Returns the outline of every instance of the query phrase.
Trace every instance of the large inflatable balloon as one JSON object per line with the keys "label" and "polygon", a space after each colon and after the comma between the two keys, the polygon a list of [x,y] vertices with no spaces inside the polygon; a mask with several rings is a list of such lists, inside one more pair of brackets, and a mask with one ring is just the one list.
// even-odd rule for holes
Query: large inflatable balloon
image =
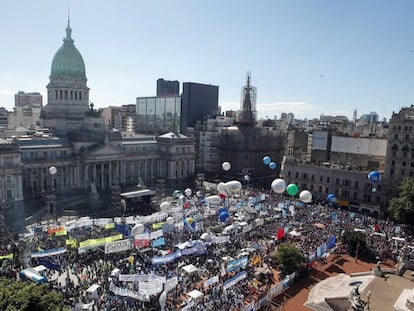
{"label": "large inflatable balloon", "polygon": [[196,195],[199,199],[202,195],[202,192],[200,191],[196,191]]}
{"label": "large inflatable balloon", "polygon": [[368,175],[368,179],[372,182],[379,182],[381,179],[381,175],[379,171],[371,171]]}
{"label": "large inflatable balloon", "polygon": [[227,192],[226,184],[223,182],[221,182],[217,184],[217,190],[218,192],[227,196],[228,193]]}
{"label": "large inflatable balloon", "polygon": [[229,213],[226,211],[224,211],[219,214],[219,218],[221,222],[226,222],[226,221],[229,217]]}
{"label": "large inflatable balloon", "polygon": [[160,210],[165,212],[168,211],[169,207],[170,207],[170,203],[165,201],[161,203],[160,206]]}
{"label": "large inflatable balloon", "polygon": [[172,195],[175,197],[180,197],[178,196],[182,195],[182,191],[180,190],[175,190]]}
{"label": "large inflatable balloon", "polygon": [[137,224],[132,228],[131,233],[131,235],[134,236],[141,234],[144,230],[145,228],[143,224]]}
{"label": "large inflatable balloon", "polygon": [[274,162],[270,162],[269,164],[269,168],[273,170],[276,169],[276,163]]}
{"label": "large inflatable balloon", "polygon": [[223,162],[222,165],[222,169],[225,171],[229,171],[231,169],[231,165],[230,162]]}
{"label": "large inflatable balloon", "polygon": [[286,188],[287,193],[292,196],[296,195],[298,192],[298,188],[296,184],[289,184]]}
{"label": "large inflatable balloon", "polygon": [[171,225],[174,224],[174,218],[173,217],[169,217],[166,219],[166,223]]}
{"label": "large inflatable balloon", "polygon": [[329,194],[328,193],[327,200],[329,203],[336,203],[337,201],[337,196],[336,198],[335,194],[331,194],[333,193]]}
{"label": "large inflatable balloon", "polygon": [[284,192],[286,188],[286,182],[282,179],[274,179],[271,185],[272,190],[276,193],[280,193],[279,194]]}
{"label": "large inflatable balloon", "polygon": [[312,201],[312,196],[311,192],[307,190],[304,190],[300,192],[299,196],[299,200],[305,203],[308,203]]}
{"label": "large inflatable balloon", "polygon": [[214,204],[218,204],[220,203],[222,199],[221,200],[220,196],[216,195],[212,195],[207,197],[206,196],[205,201],[208,203]]}
{"label": "large inflatable balloon", "polygon": [[192,190],[190,188],[186,188],[188,189],[185,189],[184,194],[187,196],[191,196],[192,192]]}
{"label": "large inflatable balloon", "polygon": [[230,181],[226,183],[225,184],[226,190],[232,192],[236,192],[242,189],[242,185],[239,181],[235,180],[231,181]]}
{"label": "large inflatable balloon", "polygon": [[266,165],[269,165],[271,162],[271,158],[269,156],[265,156],[263,159],[263,163]]}

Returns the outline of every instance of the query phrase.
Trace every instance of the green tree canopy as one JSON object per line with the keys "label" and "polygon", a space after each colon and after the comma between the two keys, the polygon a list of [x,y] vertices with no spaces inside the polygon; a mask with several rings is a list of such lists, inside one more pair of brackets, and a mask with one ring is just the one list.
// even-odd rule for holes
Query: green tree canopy
{"label": "green tree canopy", "polygon": [[47,285],[43,284],[42,285],[23,281],[17,281],[13,279],[5,278],[0,278],[0,310],[11,311],[51,311],[62,310],[62,295],[56,291],[50,290]]}
{"label": "green tree canopy", "polygon": [[401,185],[399,187],[399,196],[391,199],[388,209],[388,211],[392,218],[401,223],[414,225],[414,179],[407,177],[401,181]]}
{"label": "green tree canopy", "polygon": [[345,231],[342,236],[342,243],[347,246],[350,254],[354,256],[354,255],[358,256],[358,252],[364,249],[365,249],[366,243],[366,238],[364,233],[355,231]]}
{"label": "green tree canopy", "polygon": [[290,274],[296,271],[301,263],[306,263],[306,258],[297,248],[297,247],[291,244],[282,244],[277,247],[277,251],[274,255],[274,259],[278,261],[281,265],[281,271],[286,275]]}

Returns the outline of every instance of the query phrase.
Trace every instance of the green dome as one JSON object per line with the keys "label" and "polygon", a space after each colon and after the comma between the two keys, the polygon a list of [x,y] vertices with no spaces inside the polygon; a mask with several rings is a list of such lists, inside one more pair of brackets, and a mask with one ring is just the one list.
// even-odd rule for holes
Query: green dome
{"label": "green dome", "polygon": [[63,44],[55,54],[52,61],[50,78],[66,78],[86,80],[85,65],[82,57],[80,53],[74,44],[74,41],[71,36],[72,31],[68,21],[68,26],[66,29],[66,36],[63,40]]}

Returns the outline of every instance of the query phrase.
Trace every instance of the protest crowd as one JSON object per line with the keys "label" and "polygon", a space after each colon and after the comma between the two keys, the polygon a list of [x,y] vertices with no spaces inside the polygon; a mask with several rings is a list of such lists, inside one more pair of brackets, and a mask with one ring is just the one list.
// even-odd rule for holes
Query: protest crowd
{"label": "protest crowd", "polygon": [[276,194],[270,191],[248,191],[244,190],[235,195],[227,196],[197,194],[193,195],[184,194],[166,199],[160,206],[160,211],[148,216],[133,215],[111,218],[94,218],[86,217],[53,226],[31,226],[28,234],[16,241],[5,238],[0,242],[1,274],[21,279],[20,271],[40,266],[44,269],[35,271],[44,276],[50,287],[62,293],[65,305],[74,310],[174,310],[258,310],[261,306],[255,303],[266,296],[273,286],[285,278],[272,256],[280,243],[293,243],[308,259],[308,263],[298,270],[297,277],[316,264],[318,259],[335,252],[346,252],[340,242],[341,234],[345,231],[359,231],[365,233],[367,245],[379,260],[386,259],[396,260],[400,249],[405,245],[411,245],[413,241],[405,227],[357,211],[345,210],[333,204],[304,203],[291,197]]}

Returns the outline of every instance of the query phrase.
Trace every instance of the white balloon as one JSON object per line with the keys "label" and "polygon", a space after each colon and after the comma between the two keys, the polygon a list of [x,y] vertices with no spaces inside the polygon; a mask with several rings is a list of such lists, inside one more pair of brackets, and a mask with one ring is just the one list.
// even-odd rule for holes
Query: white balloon
{"label": "white balloon", "polygon": [[208,203],[216,204],[220,203],[222,199],[221,200],[220,196],[216,195],[212,195],[207,197],[206,196],[205,201]]}
{"label": "white balloon", "polygon": [[227,196],[228,195],[226,185],[224,182],[220,182],[217,186],[217,188],[218,192]]}
{"label": "white balloon", "polygon": [[174,218],[173,217],[169,217],[166,219],[166,223],[171,225],[174,224]]}
{"label": "white balloon", "polygon": [[52,176],[53,175],[57,173],[57,168],[53,166],[49,168],[49,172]]}
{"label": "white balloon", "polygon": [[226,183],[225,182],[226,189],[231,192],[236,192],[242,189],[242,183],[236,180],[232,180],[234,181],[230,181]]}
{"label": "white balloon", "polygon": [[304,191],[300,192],[299,196],[299,200],[305,203],[308,203],[312,201],[312,196],[311,192],[307,190],[302,190]]}
{"label": "white balloon", "polygon": [[187,188],[187,190],[186,188],[184,192],[186,196],[190,196],[192,194],[192,190],[189,188]]}
{"label": "white balloon", "polygon": [[170,206],[170,203],[165,201],[161,203],[160,206],[161,211],[165,211],[164,212],[168,210]]}
{"label": "white balloon", "polygon": [[197,197],[201,197],[202,196],[202,192],[201,191],[197,191],[196,194]]}
{"label": "white balloon", "polygon": [[136,224],[131,231],[131,235],[133,236],[141,234],[144,230],[145,228],[143,224]]}
{"label": "white balloon", "polygon": [[283,193],[285,191],[286,187],[286,182],[282,179],[274,179],[271,185],[272,190],[277,193]]}
{"label": "white balloon", "polygon": [[230,170],[231,169],[231,165],[230,162],[223,162],[222,165],[222,169],[226,171]]}

